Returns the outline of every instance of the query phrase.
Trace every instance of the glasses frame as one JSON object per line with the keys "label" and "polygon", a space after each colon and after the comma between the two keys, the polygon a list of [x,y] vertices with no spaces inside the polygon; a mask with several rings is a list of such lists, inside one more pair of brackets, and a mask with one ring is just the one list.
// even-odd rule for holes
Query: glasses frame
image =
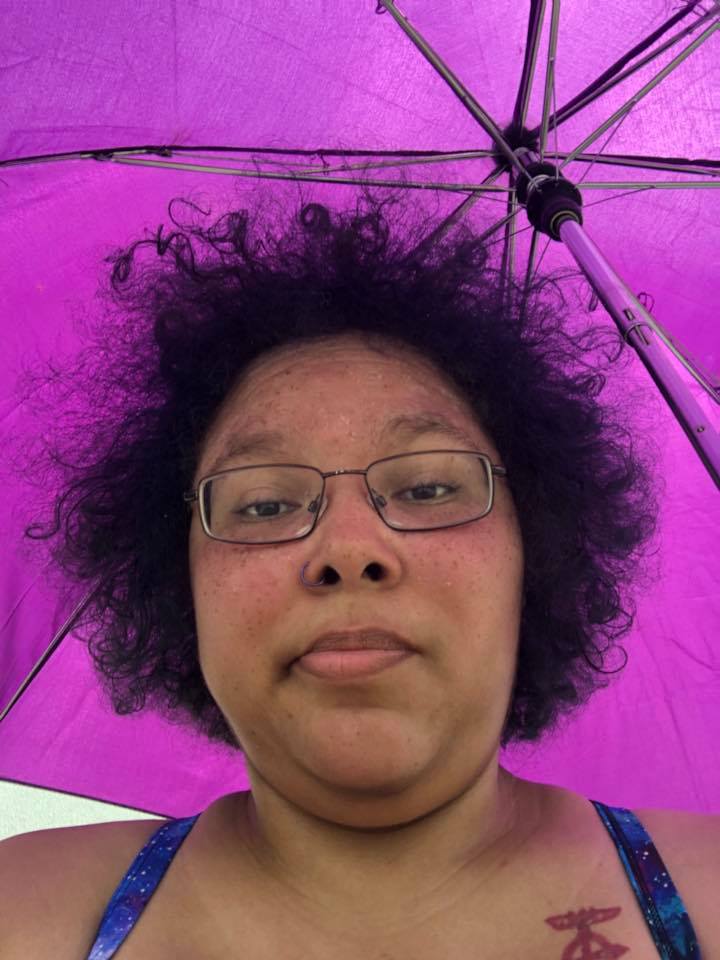
{"label": "glasses frame", "polygon": [[[370,463],[366,469],[342,469],[325,472],[307,464],[287,463],[264,463],[226,469],[201,478],[197,487],[184,493],[183,498],[191,512],[193,502],[198,501],[202,529],[209,538],[226,543],[262,546],[271,544],[291,542],[304,539],[313,533],[320,519],[327,511],[328,504],[322,505],[325,501],[325,491],[327,478],[343,475],[363,475],[368,493],[369,503],[385,525],[396,532],[409,533],[426,532],[454,527],[477,521],[490,513],[494,504],[495,485],[494,477],[507,478],[507,468],[497,464],[493,464],[489,455],[477,451],[448,449],[434,449],[395,455],[379,459]],[[470,454],[483,461],[488,475],[490,490],[489,505],[486,511],[476,517],[440,526],[409,530],[392,526],[380,511],[367,478],[367,474],[375,465],[389,461],[429,453],[449,453]],[[269,541],[249,541],[229,540],[215,536],[210,532],[205,513],[205,486],[212,480],[225,474],[242,470],[273,466],[299,467],[312,470],[321,477],[322,485],[319,496],[322,507],[315,513],[312,527],[305,533],[295,537]]]}

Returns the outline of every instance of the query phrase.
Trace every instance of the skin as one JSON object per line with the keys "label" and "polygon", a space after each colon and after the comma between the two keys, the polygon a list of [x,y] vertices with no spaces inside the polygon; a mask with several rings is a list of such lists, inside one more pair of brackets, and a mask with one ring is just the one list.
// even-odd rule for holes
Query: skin
{"label": "skin", "polygon": [[[481,520],[459,527],[404,535],[385,526],[369,504],[362,475],[327,479],[328,509],[311,536],[291,543],[235,546],[205,536],[196,503],[189,539],[189,560],[202,670],[209,688],[243,748],[252,792],[234,795],[229,826],[239,857],[251,858],[261,876],[314,928],[341,929],[360,912],[368,937],[393,928],[400,916],[409,929],[490,884],[502,868],[535,833],[543,817],[544,787],[516,778],[498,765],[499,743],[515,672],[522,600],[523,548],[516,512],[506,480],[497,480],[493,510]],[[502,465],[498,451],[462,398],[427,359],[392,345],[371,346],[352,335],[262,355],[227,398],[207,436],[194,479],[197,485],[231,433],[280,428],[291,438],[275,460],[309,464],[324,470],[365,467],[373,460],[393,454],[452,446],[441,433],[379,446],[375,437],[387,419],[400,413],[439,412],[470,435],[476,449]],[[288,666],[320,631],[375,622],[397,629],[419,646],[419,653],[351,688],[331,686]],[[299,582],[299,570],[308,561],[307,580],[317,581],[328,566],[338,574],[337,582],[314,591]]]}

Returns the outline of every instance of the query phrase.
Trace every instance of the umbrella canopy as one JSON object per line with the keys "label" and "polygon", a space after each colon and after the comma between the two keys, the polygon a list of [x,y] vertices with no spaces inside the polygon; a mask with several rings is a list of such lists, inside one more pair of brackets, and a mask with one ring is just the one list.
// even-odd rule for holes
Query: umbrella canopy
{"label": "umbrella canopy", "polygon": [[[598,320],[604,309],[565,245],[534,230],[513,191],[518,175],[443,67],[462,81],[491,123],[516,145],[530,141],[581,192],[585,230],[659,325],[669,362],[715,431],[720,384],[717,320],[720,235],[720,120],[715,68],[720,50],[718,8],[708,1],[672,5],[663,0],[545,3],[405,0],[401,15],[390,2],[314,1],[282,5],[224,0],[205,6],[192,0],[147,4],[9,0],[5,5],[0,143],[3,350],[0,354],[0,441],[10,460],[23,438],[54,429],[51,420],[40,423],[17,383],[24,363],[40,355],[58,367],[83,344],[82,320],[99,310],[98,291],[107,280],[106,256],[168,219],[168,203],[182,195],[213,215],[270,199],[289,211],[298,205],[297,178],[303,181],[303,196],[342,210],[355,205],[358,178],[377,185],[400,183],[435,218],[462,219],[487,236],[498,265],[518,277],[563,271],[578,326]],[[658,446],[666,488],[661,507],[657,583],[640,598],[625,669],[554,737],[501,753],[501,763],[519,777],[561,785],[612,805],[720,812],[720,651],[715,641],[720,618],[720,499],[709,471],[630,346],[630,363],[606,386],[616,404],[634,403],[637,387],[645,387],[636,427]],[[213,745],[148,713],[117,717],[103,698],[84,645],[72,636],[73,610],[22,538],[37,488],[8,468],[1,521],[0,777],[173,817],[192,815],[223,794],[249,788],[241,754]]]}

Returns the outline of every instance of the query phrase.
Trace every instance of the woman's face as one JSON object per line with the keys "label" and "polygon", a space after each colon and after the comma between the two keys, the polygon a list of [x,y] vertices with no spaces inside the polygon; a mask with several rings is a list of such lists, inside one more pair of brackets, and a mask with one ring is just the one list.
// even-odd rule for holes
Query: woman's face
{"label": "woman's face", "polygon": [[[410,808],[421,811],[463,791],[496,756],[514,678],[521,608],[523,556],[519,526],[506,480],[496,478],[494,508],[482,519],[459,527],[403,534],[386,526],[369,503],[362,475],[327,478],[325,492],[329,505],[309,538],[286,543],[241,545],[212,540],[204,534],[196,504],[190,529],[189,560],[201,664],[206,683],[243,748],[254,790],[257,777],[287,798],[320,816],[363,820],[373,797],[411,796]],[[195,484],[209,472],[231,436],[264,430],[282,431],[286,439],[274,454],[231,459],[219,469],[271,462],[308,464],[323,471],[366,468],[372,461],[396,454],[435,449],[475,449],[500,464],[500,455],[467,406],[429,361],[391,347],[375,351],[356,338],[338,336],[313,345],[293,346],[262,357],[227,399],[211,431],[195,473]],[[419,651],[397,665],[351,686],[324,682],[289,664],[323,631],[378,623],[409,638]],[[413,438],[401,433],[381,445],[377,439],[386,422],[400,414],[441,417],[467,435],[470,447],[437,432]],[[330,566],[337,575],[330,584],[314,589],[299,582],[300,569],[307,563],[306,580],[316,582]]]}

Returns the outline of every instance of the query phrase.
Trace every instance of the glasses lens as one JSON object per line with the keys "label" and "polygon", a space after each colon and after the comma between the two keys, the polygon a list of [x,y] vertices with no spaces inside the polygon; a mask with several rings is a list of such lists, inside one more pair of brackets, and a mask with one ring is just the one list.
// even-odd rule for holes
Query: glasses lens
{"label": "glasses lens", "polygon": [[[490,481],[486,461],[472,453],[433,452],[398,456],[374,465],[368,473],[368,483],[379,511],[389,526],[402,530],[421,530],[458,524],[483,516],[490,508]],[[224,473],[205,485],[205,509],[212,536],[233,542],[256,543],[287,540],[303,536],[312,528],[314,518],[320,507],[321,479],[317,472],[303,467],[271,466],[238,469]]]}
{"label": "glasses lens", "polygon": [[301,537],[310,530],[319,505],[318,501],[322,488],[322,480],[318,472],[300,467],[269,466],[240,469],[224,473],[208,483],[205,492],[206,515],[212,535],[220,539],[248,543],[257,543]]}
{"label": "glasses lens", "polygon": [[490,508],[490,484],[486,462],[477,455],[467,453],[433,452],[400,456],[374,465],[368,475],[368,481],[379,509],[387,523],[396,529],[420,530],[462,523],[482,516]]}

